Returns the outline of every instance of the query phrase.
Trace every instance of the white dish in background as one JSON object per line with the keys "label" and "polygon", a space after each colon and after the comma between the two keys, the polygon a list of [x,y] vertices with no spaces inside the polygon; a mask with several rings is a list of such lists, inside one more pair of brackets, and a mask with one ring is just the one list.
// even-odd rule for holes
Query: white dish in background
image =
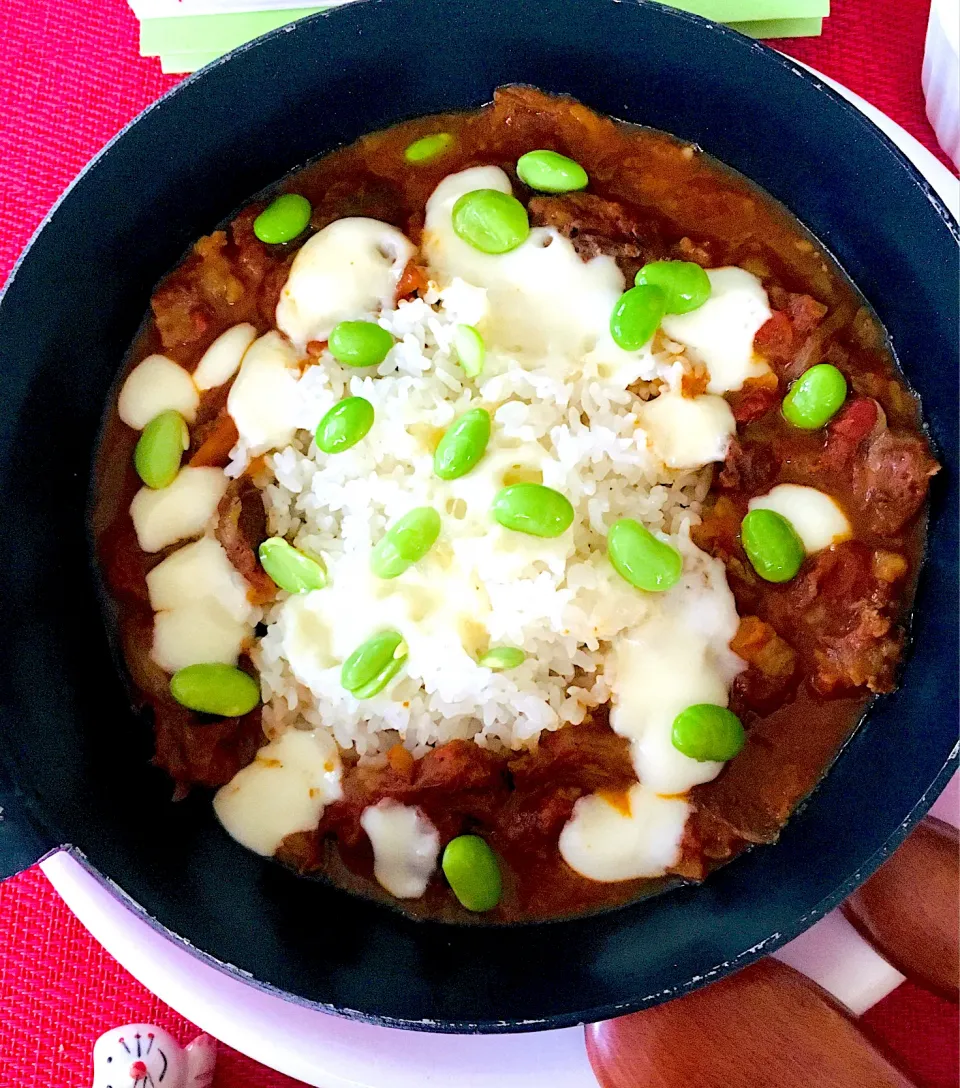
{"label": "white dish in background", "polygon": [[[40,863],[45,874],[80,921],[118,962],[164,1002],[219,1040],[267,1066],[319,1088],[557,1088],[597,1088],[579,1028],[514,1035],[461,1036],[399,1031],[336,1017],[285,1000],[216,969],[148,925],[66,851],[59,851]],[[903,977],[870,948],[836,910],[777,953],[776,957],[807,973],[856,1012],[863,1012],[897,986]],[[960,218],[960,183],[929,151],[888,117],[840,85],[812,69],[814,76],[841,93],[892,139],[930,183],[954,217]],[[931,811],[954,825],[958,822],[958,778],[954,779]]]}
{"label": "white dish in background", "polygon": [[960,0],[932,0],[926,39],[922,76],[922,83],[926,100],[928,118],[937,135],[938,142],[955,166],[960,167]]}

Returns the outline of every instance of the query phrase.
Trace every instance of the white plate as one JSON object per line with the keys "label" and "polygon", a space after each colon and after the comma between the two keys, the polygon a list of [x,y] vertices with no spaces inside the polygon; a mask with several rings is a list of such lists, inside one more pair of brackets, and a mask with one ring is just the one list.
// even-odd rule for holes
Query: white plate
{"label": "white plate", "polygon": [[[269,1067],[320,1088],[598,1088],[585,1054],[581,1028],[506,1036],[456,1036],[392,1030],[334,1017],[288,1002],[218,971],[149,927],[70,855],[60,851],[42,862],[43,871],[81,922],[119,963],[169,1006],[228,1045]],[[865,944],[836,910],[776,955],[811,976],[857,1012],[865,1010],[898,985],[903,978]],[[921,171],[955,217],[960,217],[960,183],[931,153],[893,121],[849,91],[814,70],[814,75],[841,93],[883,130]],[[957,782],[956,778],[933,810],[941,818],[957,823]]]}

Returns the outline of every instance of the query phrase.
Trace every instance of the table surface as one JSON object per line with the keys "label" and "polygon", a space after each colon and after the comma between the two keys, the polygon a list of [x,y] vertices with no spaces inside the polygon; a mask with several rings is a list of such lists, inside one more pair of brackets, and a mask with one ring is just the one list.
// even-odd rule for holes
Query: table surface
{"label": "table surface", "polygon": [[[66,0],[39,4],[32,0],[4,0],[0,17],[0,281],[4,280],[48,208],[88,158],[128,121],[178,79],[160,74],[158,62],[137,56],[137,25],[124,0]],[[161,1024],[186,1042],[196,1029],[143,988],[93,941],[64,905],[36,867],[0,885],[0,1088],[46,1088],[89,1083],[91,1045],[99,1033],[117,1024],[139,1020]],[[929,0],[836,0],[822,38],[777,42],[778,47],[836,79],[884,111],[946,162],[925,118],[920,75]],[[954,1088],[958,1079],[958,1008],[906,984],[864,1017],[864,1026],[924,1088]],[[289,1088],[299,1083],[266,1069],[238,1054],[224,1049],[213,1088]]]}

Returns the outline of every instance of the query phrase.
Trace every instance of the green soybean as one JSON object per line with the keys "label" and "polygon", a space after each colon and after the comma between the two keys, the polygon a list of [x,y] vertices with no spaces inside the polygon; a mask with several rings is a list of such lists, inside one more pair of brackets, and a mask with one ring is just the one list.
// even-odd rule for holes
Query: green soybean
{"label": "green soybean", "polygon": [[493,189],[479,189],[464,194],[455,202],[452,213],[452,223],[455,233],[463,240],[480,251],[490,254],[501,254],[517,248],[529,235],[529,223],[526,209],[516,198],[509,194]]}
{"label": "green soybean", "polygon": [[280,589],[296,594],[324,588],[328,582],[327,572],[321,561],[304,553],[291,545],[282,537],[273,537],[261,542],[258,552],[261,565],[269,577]]}
{"label": "green soybean", "polygon": [[743,749],[745,741],[744,729],[738,717],[728,709],[712,704],[697,704],[689,707],[676,716],[672,728],[672,745],[681,753],[699,762],[710,761],[724,762],[733,758]]}
{"label": "green soybean", "polygon": [[184,419],[173,409],[158,414],[143,430],[134,450],[134,464],[138,475],[146,486],[153,489],[161,489],[170,485],[178,474],[183,454],[189,445],[189,432]]}
{"label": "green soybean", "polygon": [[589,179],[587,173],[579,163],[565,156],[550,150],[535,150],[527,153],[520,157],[516,166],[518,176],[527,186],[538,191],[558,193],[580,190],[587,186]]}
{"label": "green soybean", "polygon": [[658,538],[637,521],[627,518],[621,518],[612,525],[608,534],[607,549],[610,560],[616,571],[630,584],[640,589],[650,592],[666,591],[679,581],[682,569],[682,557],[676,549]]}
{"label": "green soybean", "polygon": [[519,648],[505,646],[501,647],[493,647],[480,657],[478,663],[483,666],[496,671],[500,671],[514,668],[523,663],[526,658],[526,653]]}
{"label": "green soybean", "polygon": [[368,698],[380,692],[401,670],[408,658],[408,650],[401,634],[393,629],[379,633],[361,644],[344,662],[341,669],[341,685],[359,699]]}
{"label": "green soybean", "polygon": [[486,351],[484,339],[474,326],[463,324],[458,324],[455,330],[453,343],[460,366],[468,377],[475,378],[481,373],[484,364]]}
{"label": "green soybean", "polygon": [[352,447],[370,432],[374,419],[374,409],[371,403],[363,397],[347,397],[333,406],[323,417],[317,427],[315,438],[317,448],[328,454],[340,453]]}
{"label": "green soybean", "polygon": [[741,527],[741,541],[751,563],[759,576],[768,582],[779,583],[788,581],[796,575],[804,559],[805,553],[802,542],[790,522],[780,514],[768,509],[754,509],[744,517]]}
{"label": "green soybean", "polygon": [[259,686],[251,676],[236,667],[220,663],[204,663],[187,666],[177,671],[170,680],[170,691],[176,701],[191,710],[226,718],[239,717],[248,713],[258,705],[260,698]]}
{"label": "green soybean", "polygon": [[336,325],[331,332],[328,341],[328,346],[331,353],[338,362],[351,367],[367,367],[379,365],[384,360],[394,343],[394,339],[388,331],[369,321],[343,321]]}
{"label": "green soybean", "polygon": [[441,479],[450,480],[458,478],[466,474],[481,460],[488,444],[491,432],[491,417],[485,409],[477,408],[464,413],[450,425],[439,442],[434,455],[434,471]]}
{"label": "green soybean", "polygon": [[386,533],[372,550],[370,563],[374,574],[383,579],[391,579],[398,576],[428,553],[439,536],[441,521],[439,514],[432,507],[426,506],[413,509],[398,520]]}
{"label": "green soybean", "polygon": [[312,212],[311,204],[306,198],[298,194],[288,193],[277,197],[255,218],[253,227],[256,237],[263,242],[270,244],[280,244],[296,238],[309,224]]}
{"label": "green soybean", "polygon": [[693,262],[677,261],[659,261],[646,264],[636,273],[635,282],[637,286],[654,286],[661,289],[665,296],[665,312],[669,314],[683,314],[699,308],[707,301],[711,293],[711,285],[707,274],[701,266]]}
{"label": "green soybean", "polygon": [[499,865],[496,857],[489,845],[480,837],[472,835],[461,835],[450,841],[443,852],[442,863],[443,872],[455,896],[466,909],[475,912],[483,912],[493,909],[500,900],[502,884]]}
{"label": "green soybean", "polygon": [[543,538],[552,538],[560,535],[573,523],[574,509],[568,499],[556,490],[538,483],[519,483],[502,488],[494,499],[492,513],[496,521],[508,529]]}
{"label": "green soybean", "polygon": [[445,152],[452,144],[454,139],[453,135],[447,132],[440,132],[425,136],[409,145],[404,152],[404,157],[407,162],[414,164],[422,164],[433,160]]}
{"label": "green soybean", "polygon": [[818,364],[805,371],[790,388],[782,403],[782,413],[786,420],[797,428],[811,430],[821,428],[833,417],[843,404],[847,395],[847,384],[843,374],[835,367],[829,364]]}
{"label": "green soybean", "polygon": [[666,295],[661,288],[651,285],[640,285],[630,289],[623,294],[616,305],[610,319],[610,332],[616,344],[627,351],[637,351],[651,339],[665,313]]}

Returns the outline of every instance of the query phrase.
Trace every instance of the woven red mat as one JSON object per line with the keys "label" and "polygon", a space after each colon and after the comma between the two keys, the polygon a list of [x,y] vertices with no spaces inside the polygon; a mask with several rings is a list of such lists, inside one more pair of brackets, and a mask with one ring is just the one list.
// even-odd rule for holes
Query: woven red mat
{"label": "woven red mat", "polygon": [[[87,159],[131,118],[177,80],[160,74],[157,62],[138,57],[136,23],[123,0],[60,0],[56,3],[1,0],[0,21],[0,281],[6,274],[51,204]],[[161,1024],[186,1042],[197,1030],[138,984],[84,930],[35,868],[0,886],[0,1088],[45,1088],[89,1085],[91,1047],[96,1035],[116,1024],[140,1020]],[[837,0],[823,38],[779,43],[780,47],[843,83],[883,110],[931,149],[938,150],[925,118],[919,80],[928,0]],[[928,1088],[955,1088],[958,1077],[958,1009],[906,985],[865,1016],[865,1024],[918,1082]],[[228,1050],[222,1051],[215,1088],[288,1088],[296,1083]]]}

